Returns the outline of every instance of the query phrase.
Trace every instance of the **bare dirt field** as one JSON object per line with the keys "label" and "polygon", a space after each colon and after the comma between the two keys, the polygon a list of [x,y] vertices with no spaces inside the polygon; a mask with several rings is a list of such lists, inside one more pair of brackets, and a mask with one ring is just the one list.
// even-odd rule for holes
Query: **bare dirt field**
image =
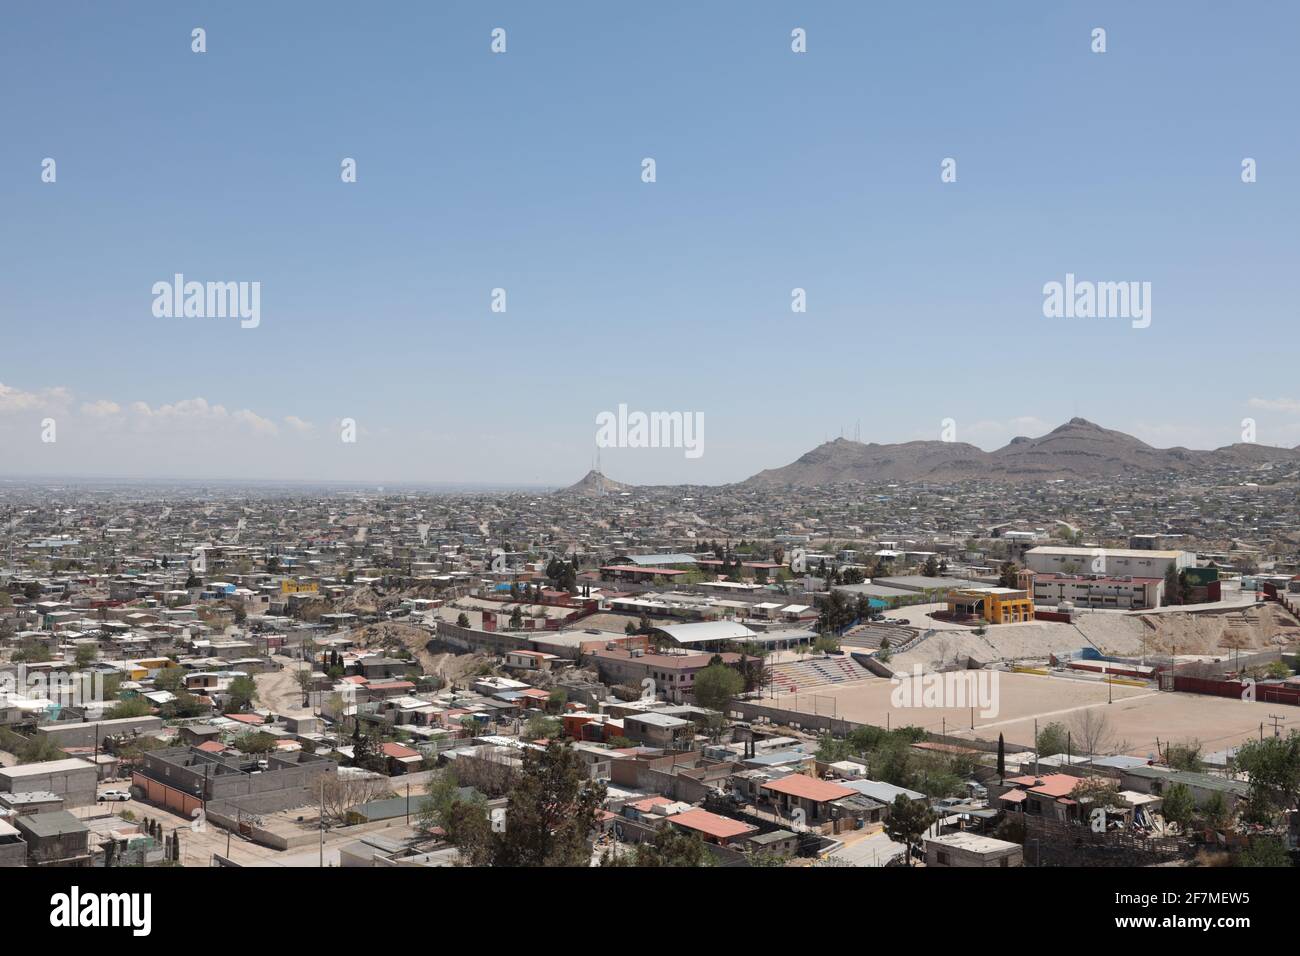
{"label": "bare dirt field", "polygon": [[1132,657],[1176,652],[1180,655],[1225,655],[1234,649],[1258,650],[1282,647],[1300,642],[1300,624],[1283,608],[1273,605],[1219,608],[1215,611],[1167,610],[1147,614],[1081,610],[1073,623],[1042,621],[988,627],[982,636],[972,629],[934,621],[924,612],[939,605],[926,605],[903,612],[915,627],[935,627],[935,633],[905,653],[896,655],[891,662],[895,669],[908,670],[914,663],[934,669],[970,658],[985,664],[1030,659],[1044,659],[1053,654],[1066,654],[1090,647],[1104,654]]}
{"label": "bare dirt field", "polygon": [[1035,717],[1041,726],[1057,720],[1068,727],[1081,711],[1092,710],[1107,717],[1113,743],[1110,749],[1145,757],[1155,751],[1157,743],[1199,741],[1207,753],[1222,749],[1259,734],[1261,722],[1272,732],[1268,714],[1283,711],[1292,726],[1300,726],[1300,708],[1197,695],[1162,692],[1148,688],[1106,683],[1065,677],[984,671],[998,674],[996,714],[982,715],[977,699],[973,716],[971,707],[894,707],[891,700],[895,685],[886,679],[873,679],[847,685],[818,687],[812,693],[796,695],[781,695],[769,702],[781,707],[883,726],[918,726],[931,731],[994,740],[1002,733],[1009,743],[1033,744]]}

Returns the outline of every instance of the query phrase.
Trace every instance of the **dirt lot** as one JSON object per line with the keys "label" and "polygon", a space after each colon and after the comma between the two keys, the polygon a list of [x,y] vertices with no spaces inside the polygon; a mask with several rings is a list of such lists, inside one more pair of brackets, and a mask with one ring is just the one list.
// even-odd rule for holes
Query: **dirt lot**
{"label": "dirt lot", "polygon": [[1237,646],[1244,650],[1267,649],[1300,642],[1300,624],[1285,610],[1272,604],[1210,613],[1178,610],[1144,614],[1081,610],[1073,623],[1042,621],[988,627],[984,635],[927,618],[922,610],[936,605],[902,611],[918,627],[934,626],[937,632],[906,653],[896,655],[891,664],[897,669],[908,669],[914,664],[935,668],[968,658],[984,663],[1046,658],[1052,654],[1066,654],[1089,646],[1105,654],[1137,657],[1147,654],[1224,655]]}
{"label": "dirt lot", "polygon": [[1218,655],[1237,647],[1245,650],[1266,649],[1300,643],[1300,625],[1284,608],[1267,604],[1234,612],[1197,614],[1166,612],[1137,616],[1146,629],[1145,642],[1149,652],[1206,655]]}
{"label": "dirt lot", "polygon": [[[1292,726],[1300,726],[1300,709],[1197,695],[1167,693],[1141,687],[1111,685],[1114,703],[1108,703],[1108,686],[1100,682],[1064,677],[998,672],[996,715],[983,716],[976,705],[973,732],[971,707],[894,707],[890,700],[895,686],[885,679],[873,679],[849,685],[818,687],[813,694],[798,694],[798,710],[884,726],[914,725],[937,732],[995,740],[999,733],[1017,744],[1032,744],[1036,717],[1040,727],[1055,720],[1068,725],[1080,711],[1093,709],[1107,717],[1117,749],[1143,757],[1155,751],[1156,742],[1200,740],[1206,753],[1222,749],[1259,734],[1261,722],[1267,722],[1269,713],[1284,712]],[[779,695],[772,704],[795,709],[795,695]]]}
{"label": "dirt lot", "polygon": [[[212,824],[207,824],[197,831],[191,828],[194,822],[149,803],[132,800],[73,809],[73,813],[84,819],[104,817],[109,814],[120,816],[127,812],[134,815],[134,823],[141,823],[146,817],[160,822],[167,834],[180,827],[182,866],[210,866],[213,853],[226,856],[243,866],[318,867],[321,861],[320,843],[312,840],[308,846],[281,851],[252,842]],[[323,862],[327,866],[339,866],[339,848],[367,833],[378,832],[395,839],[410,835],[411,831],[400,818],[390,823],[384,822],[349,828],[347,835],[326,830]],[[270,816],[267,822],[275,829],[299,829],[294,820],[296,810]],[[125,782],[105,783],[98,789],[125,788]],[[102,819],[93,824],[95,829],[106,829],[112,824]]]}

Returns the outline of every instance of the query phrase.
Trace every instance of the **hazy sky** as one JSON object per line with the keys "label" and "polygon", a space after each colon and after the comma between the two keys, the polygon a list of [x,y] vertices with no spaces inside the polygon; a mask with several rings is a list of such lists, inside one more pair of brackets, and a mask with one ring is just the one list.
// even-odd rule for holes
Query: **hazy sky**
{"label": "hazy sky", "polygon": [[[943,418],[956,420],[956,437],[989,448],[1080,415],[1159,445],[1217,446],[1240,440],[1242,418],[1255,417],[1261,443],[1300,444],[1297,65],[1295,4],[1148,3],[572,2],[6,3],[0,32],[0,473],[570,483],[592,464],[598,414],[619,408],[703,415],[703,449],[603,449],[604,471],[626,482],[727,482],[788,461],[860,420],[863,440],[938,439]],[[1136,330],[1127,318],[1044,318],[1043,286],[1070,273],[1082,280],[1151,282],[1151,326]],[[260,319],[155,317],[152,287],[178,273],[193,281],[260,282]],[[193,27],[206,29],[207,53],[191,52]],[[807,30],[807,53],[791,52],[793,28]],[[793,288],[807,289],[807,312],[791,312]],[[956,159],[957,182],[939,181],[944,158]],[[341,182],[343,158],[356,159],[357,182]],[[506,289],[507,312],[491,311],[492,289]],[[1106,53],[1091,52],[1093,28],[1106,29]],[[1258,182],[1241,182],[1245,157],[1256,159]],[[495,27],[506,30],[506,53],[490,52]],[[344,418],[358,423],[356,443],[340,440]],[[56,182],[41,182],[43,159],[56,160]],[[645,157],[656,160],[656,182],[641,181]]]}

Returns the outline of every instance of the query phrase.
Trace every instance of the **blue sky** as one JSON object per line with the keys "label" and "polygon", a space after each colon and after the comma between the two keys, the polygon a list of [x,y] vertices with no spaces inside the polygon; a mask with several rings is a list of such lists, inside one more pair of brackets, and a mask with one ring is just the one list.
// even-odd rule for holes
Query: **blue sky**
{"label": "blue sky", "polygon": [[[859,421],[863,440],[938,438],[942,419],[955,418],[958,438],[990,448],[1080,415],[1160,445],[1216,446],[1240,440],[1242,417],[1255,417],[1261,443],[1300,444],[1295,90],[1298,8],[1288,3],[603,3],[7,3],[0,17],[0,258],[0,473],[568,483],[591,465],[597,413],[618,408],[702,413],[705,454],[692,460],[675,449],[604,449],[604,471],[624,481],[724,482],[784,463]],[[1152,326],[1138,330],[1122,319],[1045,319],[1041,286],[1070,272],[1086,279],[1152,283]],[[261,325],[216,318],[154,318],[150,288],[180,271],[189,279],[262,283]],[[808,313],[790,313],[791,288],[807,289]],[[341,418],[357,420],[359,441],[338,441]],[[208,53],[191,53],[191,28],[206,28]],[[807,29],[808,53],[790,52],[792,28]],[[1242,158],[1257,159],[1258,183],[1240,182]],[[507,289],[508,312],[489,311],[492,288]],[[507,30],[507,53],[489,52],[492,28]],[[340,182],[342,158],[357,159],[358,182]],[[1092,28],[1107,29],[1107,53],[1090,52]],[[957,183],[939,182],[944,157],[957,159]],[[640,181],[642,158],[657,160],[657,183]],[[57,160],[57,183],[40,182],[43,158]],[[42,418],[56,419],[57,442],[40,442]]]}

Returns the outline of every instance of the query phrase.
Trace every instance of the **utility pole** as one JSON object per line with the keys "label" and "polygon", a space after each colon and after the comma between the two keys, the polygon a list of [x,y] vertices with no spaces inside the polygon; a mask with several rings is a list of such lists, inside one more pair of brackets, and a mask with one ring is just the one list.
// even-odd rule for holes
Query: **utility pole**
{"label": "utility pole", "polygon": [[1037,776],[1039,771],[1039,746],[1038,721],[1035,717],[1034,724],[1034,775]]}
{"label": "utility pole", "polygon": [[1280,737],[1280,722],[1287,720],[1284,716],[1269,714],[1268,719],[1272,720],[1274,724],[1274,738]]}

